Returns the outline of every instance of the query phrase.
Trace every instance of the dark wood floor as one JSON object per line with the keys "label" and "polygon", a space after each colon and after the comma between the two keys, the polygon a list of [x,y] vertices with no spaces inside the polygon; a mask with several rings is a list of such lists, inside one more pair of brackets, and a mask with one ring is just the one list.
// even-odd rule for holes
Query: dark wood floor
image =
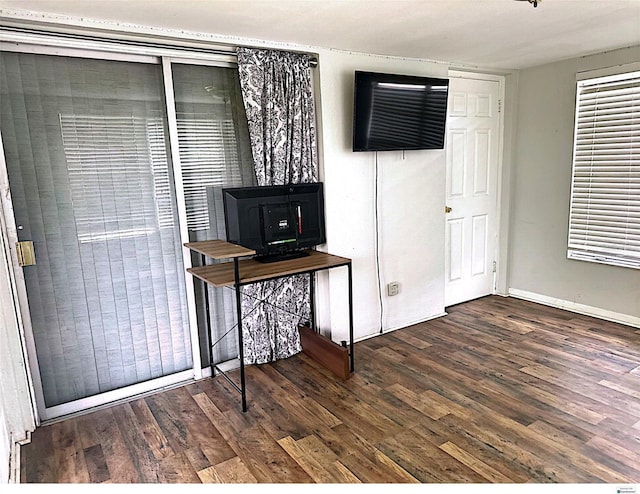
{"label": "dark wood floor", "polygon": [[302,354],[273,364],[250,367],[247,372],[249,410],[241,414],[237,395],[222,378],[209,379],[37,429],[30,444],[22,448],[22,482],[131,482],[405,483],[412,482],[463,483],[640,483],[640,330],[513,299],[488,297],[450,308],[448,316],[355,344],[356,374],[346,382],[336,379]]}

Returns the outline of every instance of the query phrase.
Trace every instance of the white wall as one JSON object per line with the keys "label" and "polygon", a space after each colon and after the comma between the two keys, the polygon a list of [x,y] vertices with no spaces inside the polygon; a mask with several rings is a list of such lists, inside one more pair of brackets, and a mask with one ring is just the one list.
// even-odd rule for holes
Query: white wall
{"label": "white wall", "polygon": [[[351,152],[354,70],[361,70],[441,77],[447,77],[448,65],[430,62],[356,54],[326,50],[319,53],[319,75],[320,101],[318,118],[322,136],[321,148],[323,159],[321,177],[325,184],[327,251],[353,259],[353,293],[354,333],[356,341],[380,332],[380,308],[376,263],[375,178],[376,158],[378,163],[379,254],[383,310],[382,327],[384,331],[395,329],[444,314],[444,230],[445,159],[444,150],[393,152]],[[322,330],[330,327],[333,340],[348,340],[347,277],[346,270],[332,270],[329,276],[328,303],[320,304],[319,324]],[[400,294],[393,297],[386,296],[386,284],[392,281],[400,282]]]}
{"label": "white wall", "polygon": [[640,46],[592,56],[574,59],[520,71],[518,82],[516,143],[510,246],[509,284],[511,293],[522,291],[527,296],[533,294],[567,307],[582,306],[594,313],[603,313],[623,321],[640,321],[640,271],[628,268],[622,268],[566,259],[574,120],[576,73],[640,61]]}

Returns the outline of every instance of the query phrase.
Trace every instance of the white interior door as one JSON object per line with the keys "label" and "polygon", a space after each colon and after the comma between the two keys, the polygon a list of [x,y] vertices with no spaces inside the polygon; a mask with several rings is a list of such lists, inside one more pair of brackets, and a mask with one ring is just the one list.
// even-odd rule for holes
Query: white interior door
{"label": "white interior door", "polygon": [[446,219],[446,250],[445,307],[493,293],[497,238],[497,196],[500,119],[499,111],[500,85],[499,81],[461,78],[450,79],[447,129]]}

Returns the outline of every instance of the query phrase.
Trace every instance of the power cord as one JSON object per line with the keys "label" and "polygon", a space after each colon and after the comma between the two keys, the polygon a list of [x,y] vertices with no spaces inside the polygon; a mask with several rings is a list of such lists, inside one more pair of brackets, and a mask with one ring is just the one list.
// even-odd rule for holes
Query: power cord
{"label": "power cord", "polygon": [[379,248],[379,228],[378,193],[378,183],[379,179],[378,162],[378,153],[376,150],[375,155],[375,169],[374,198],[375,224],[375,252],[376,262],[377,282],[378,288],[380,316],[379,325],[379,333],[383,334],[383,318],[384,310],[382,293]]}

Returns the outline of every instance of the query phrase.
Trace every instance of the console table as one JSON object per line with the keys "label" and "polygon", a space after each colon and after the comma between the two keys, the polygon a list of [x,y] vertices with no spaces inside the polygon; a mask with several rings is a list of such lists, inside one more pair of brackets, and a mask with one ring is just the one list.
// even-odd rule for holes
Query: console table
{"label": "console table", "polygon": [[[312,250],[306,251],[308,256],[294,259],[267,263],[262,263],[254,259],[255,251],[220,240],[184,243],[185,247],[202,255],[203,266],[188,268],[188,272],[205,283],[218,287],[230,287],[235,289],[237,312],[237,322],[240,368],[240,385],[236,384],[228,375],[213,362],[210,362],[213,368],[221,374],[241,395],[243,412],[247,411],[242,326],[241,286],[301,274],[310,274],[310,299],[312,320],[315,315],[314,295],[315,291],[314,274],[319,271],[340,267],[347,267],[348,271],[349,342],[349,371],[354,372],[353,312],[352,307],[352,268],[351,259]],[[207,257],[220,262],[208,265],[204,263]],[[209,304],[206,297],[204,303]],[[208,326],[209,334],[212,329]]]}

